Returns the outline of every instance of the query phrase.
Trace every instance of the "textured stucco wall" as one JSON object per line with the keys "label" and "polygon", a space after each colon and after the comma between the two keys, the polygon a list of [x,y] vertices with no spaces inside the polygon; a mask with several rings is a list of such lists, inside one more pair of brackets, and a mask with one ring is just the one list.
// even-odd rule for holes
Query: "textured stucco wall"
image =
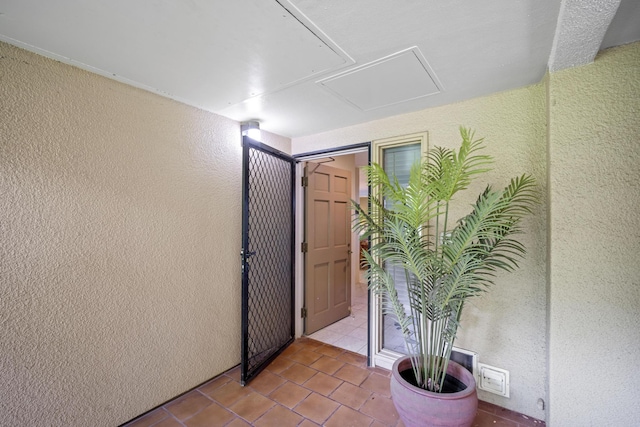
{"label": "textured stucco wall", "polygon": [[640,417],[640,372],[637,368],[640,351],[640,137],[640,42],[602,51],[593,64],[554,73],[549,76],[550,160],[550,289],[549,420],[551,426],[636,426]]}
{"label": "textured stucco wall", "polygon": [[[113,426],[128,420],[239,363],[240,341],[240,282],[238,256],[240,240],[241,145],[240,124],[0,43],[0,425],[6,426]],[[275,138],[285,149],[288,142]]]}
{"label": "textured stucco wall", "polygon": [[466,308],[456,345],[479,353],[480,362],[509,370],[511,377],[511,397],[507,399],[482,391],[479,398],[540,419],[545,419],[545,413],[536,406],[538,398],[546,398],[546,219],[546,125],[545,86],[541,84],[437,108],[425,110],[315,135],[292,139],[292,149],[294,153],[306,152],[428,130],[430,145],[454,146],[460,142],[458,127],[462,125],[475,129],[477,135],[487,138],[489,151],[496,160],[493,171],[485,176],[483,185],[474,185],[465,199],[461,199],[464,209],[457,214],[465,213],[485,184],[489,183],[501,188],[508,183],[509,178],[525,172],[532,173],[538,181],[542,195],[541,203],[534,215],[526,224],[526,235],[521,237],[528,249],[528,254],[518,271],[512,274],[501,274],[492,290],[486,295],[471,301]]}
{"label": "textured stucco wall", "polygon": [[263,130],[262,132],[262,140],[261,142],[274,148],[286,154],[291,154],[291,142],[290,138],[281,136],[273,133],[267,132]]}

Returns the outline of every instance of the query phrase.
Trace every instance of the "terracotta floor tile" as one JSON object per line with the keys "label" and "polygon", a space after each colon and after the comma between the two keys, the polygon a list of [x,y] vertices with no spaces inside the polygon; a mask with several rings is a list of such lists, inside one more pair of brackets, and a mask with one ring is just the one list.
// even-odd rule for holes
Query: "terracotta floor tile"
{"label": "terracotta floor tile", "polygon": [[522,419],[518,421],[518,425],[521,427],[541,427],[546,425],[545,421],[538,419],[530,417],[528,417],[525,415],[521,414]]}
{"label": "terracotta floor tile", "polygon": [[357,386],[358,386],[368,377],[370,373],[366,369],[352,365],[347,363],[334,374],[333,376],[349,382]]}
{"label": "terracotta floor tile", "polygon": [[516,422],[519,426],[526,427],[532,427],[539,426],[544,422],[534,418],[503,408],[496,406],[495,409],[495,414],[500,417],[504,419],[510,420]]}
{"label": "terracotta floor tile", "polygon": [[183,424],[187,427],[214,427],[223,426],[236,417],[235,415],[226,409],[215,403],[214,403],[192,417],[184,421]]}
{"label": "terracotta floor tile", "polygon": [[374,394],[368,399],[360,409],[360,412],[366,414],[387,425],[396,425],[399,419],[399,416],[391,399]]}
{"label": "terracotta floor tile", "polygon": [[355,353],[349,351],[345,351],[335,358],[342,361],[361,367],[366,367],[366,356]]}
{"label": "terracotta floor tile", "polygon": [[315,352],[320,353],[329,357],[335,358],[344,353],[344,350],[334,346],[325,344],[319,347],[314,350]]}
{"label": "terracotta floor tile", "polygon": [[304,387],[308,388],[325,396],[329,396],[335,389],[343,383],[343,381],[333,377],[321,372],[319,372],[304,383]]}
{"label": "terracotta floor tile", "polygon": [[293,412],[289,409],[279,405],[276,405],[252,424],[258,427],[278,427],[297,426],[303,419],[301,416]]}
{"label": "terracotta floor tile", "polygon": [[[366,357],[303,337],[294,343],[284,354],[279,356],[245,388],[239,385],[240,371],[238,366],[190,392],[130,423],[125,427],[197,427],[210,426],[239,427],[254,425],[261,427],[285,427],[290,426],[311,427],[323,424],[329,426],[404,427],[389,396],[389,371],[378,368],[366,368]],[[546,423],[480,400],[473,427],[544,427]]]}
{"label": "terracotta floor tile", "polygon": [[340,405],[336,402],[329,399],[316,393],[312,393],[298,405],[294,409],[295,412],[319,424],[324,423]]}
{"label": "terracotta floor tile", "polygon": [[544,421],[515,412],[501,407],[491,403],[479,400],[478,403],[478,410],[479,412],[483,411],[489,414],[494,414],[501,418],[501,419],[513,421],[513,426],[528,427],[539,427],[544,425]]}
{"label": "terracotta floor tile", "polygon": [[183,427],[183,424],[182,424],[174,418],[170,417],[163,420],[158,423],[153,425],[153,427]]}
{"label": "terracotta floor tile", "polygon": [[344,366],[344,362],[339,361],[334,358],[326,356],[323,356],[317,360],[312,364],[310,366],[311,368],[316,369],[329,375],[333,375],[337,370]]}
{"label": "terracotta floor tile", "polygon": [[215,390],[232,380],[230,377],[223,375],[217,377],[206,383],[198,388],[199,391],[207,395],[209,395]]}
{"label": "terracotta floor tile", "polygon": [[498,407],[498,406],[491,404],[491,403],[480,400],[478,402],[478,410],[481,410],[490,413],[495,413],[495,412]]}
{"label": "terracotta floor tile", "polygon": [[389,379],[391,376],[391,371],[389,370],[378,367],[370,367],[369,370],[376,373],[377,374],[388,377]]}
{"label": "terracotta floor tile", "polygon": [[244,419],[250,422],[253,422],[264,414],[272,407],[276,404],[273,400],[267,398],[256,392],[251,393],[228,408],[232,411]]}
{"label": "terracotta floor tile", "polygon": [[365,389],[360,388],[348,382],[344,382],[331,394],[330,398],[350,407],[357,410],[368,400],[372,393]]}
{"label": "terracotta floor tile", "polygon": [[235,367],[225,373],[224,375],[228,376],[228,377],[237,382],[240,382],[241,371],[239,366]]}
{"label": "terracotta floor tile", "polygon": [[325,344],[319,341],[306,337],[300,337],[296,342],[303,344],[305,348],[309,349],[314,350],[325,345]]}
{"label": "terracotta floor tile", "polygon": [[317,371],[297,363],[294,364],[279,374],[283,377],[298,384],[302,384],[314,375]]}
{"label": "terracotta floor tile", "polygon": [[226,427],[245,427],[250,426],[250,424],[243,420],[239,418],[235,418],[235,419],[225,426]]}
{"label": "terracotta floor tile", "polygon": [[294,407],[308,396],[312,392],[304,388],[291,382],[287,382],[279,388],[272,392],[269,397],[275,401],[289,408],[293,408]]}
{"label": "terracotta floor tile", "polygon": [[380,375],[372,372],[360,386],[361,387],[386,397],[391,397],[390,390],[390,378],[385,376]]}
{"label": "terracotta floor tile", "polygon": [[213,403],[210,399],[198,391],[194,390],[169,403],[164,406],[165,409],[170,412],[173,416],[179,420],[185,420]]}
{"label": "terracotta floor tile", "polygon": [[285,357],[280,356],[273,360],[265,369],[275,374],[279,374],[280,373],[288,368],[293,365],[293,361]]}
{"label": "terracotta floor tile", "polygon": [[323,355],[307,349],[302,349],[289,357],[290,359],[295,361],[301,364],[307,365],[307,366],[311,364],[323,356]]}
{"label": "terracotta floor tile", "polygon": [[288,357],[303,349],[304,347],[303,343],[298,342],[294,342],[282,352],[279,356],[280,357],[281,356]]}
{"label": "terracotta floor tile", "polygon": [[327,427],[369,427],[374,421],[374,419],[366,415],[345,406],[341,406],[329,419],[324,425]]}
{"label": "terracotta floor tile", "polygon": [[242,398],[253,392],[249,387],[243,387],[238,383],[234,381],[231,381],[214,390],[208,395],[215,400],[225,407],[228,407]]}
{"label": "terracotta floor tile", "polygon": [[514,412],[503,408],[496,408],[495,412],[494,413],[499,417],[503,419],[510,420],[519,423],[521,418],[523,421],[527,421],[521,417],[523,417],[523,415]]}
{"label": "terracotta floor tile", "polygon": [[264,395],[267,395],[284,383],[286,380],[266,370],[264,370],[254,379],[248,385],[253,389]]}
{"label": "terracotta floor tile", "polygon": [[163,408],[159,408],[148,413],[142,417],[132,422],[125,425],[124,427],[148,427],[170,416]]}
{"label": "terracotta floor tile", "polygon": [[478,411],[476,416],[472,425],[474,427],[518,427],[517,423],[500,417],[494,414],[483,411]]}

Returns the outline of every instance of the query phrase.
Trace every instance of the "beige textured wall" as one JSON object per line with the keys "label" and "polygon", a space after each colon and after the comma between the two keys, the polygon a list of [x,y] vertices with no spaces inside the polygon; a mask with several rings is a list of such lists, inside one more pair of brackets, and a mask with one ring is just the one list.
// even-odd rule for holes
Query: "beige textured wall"
{"label": "beige textured wall", "polygon": [[261,142],[274,148],[286,154],[291,155],[291,142],[290,138],[271,133],[263,130],[262,132],[262,140]]}
{"label": "beige textured wall", "polygon": [[[239,362],[239,276],[237,272],[241,171],[239,123],[170,101],[0,43],[0,396],[0,425],[100,425],[119,424],[223,371]],[[541,419],[545,415],[535,406],[548,384],[549,425],[632,425],[640,416],[637,391],[627,385],[640,381],[635,365],[640,346],[639,219],[640,146],[637,135],[640,128],[640,43],[604,51],[592,65],[551,74],[543,84],[294,140],[290,151],[300,153],[426,130],[432,145],[456,145],[458,124],[469,126],[488,139],[497,164],[488,181],[503,186],[509,176],[528,170],[538,178],[543,194],[541,207],[527,225],[528,256],[516,274],[501,276],[492,292],[469,305],[457,345],[480,352],[480,361],[511,370],[511,400],[481,392],[481,398]],[[269,135],[271,144],[288,153],[289,140]],[[549,306],[547,302],[545,253],[549,250]],[[544,199],[549,165],[549,203]],[[547,208],[550,240],[547,246]]]}
{"label": "beige textured wall", "polygon": [[128,420],[239,363],[240,343],[240,281],[238,255],[240,240],[241,143],[240,124],[0,43],[0,426],[113,426]]}
{"label": "beige textured wall", "polygon": [[551,206],[550,309],[549,420],[551,426],[636,426],[640,417],[640,372],[637,368],[640,346],[640,42],[601,52],[593,64],[551,74],[549,78],[550,156],[550,200]]}
{"label": "beige textured wall", "polygon": [[[546,125],[545,86],[541,84],[438,108],[425,110],[315,135],[292,139],[292,149],[294,153],[306,152],[428,130],[430,145],[454,146],[460,142],[458,128],[461,124],[475,129],[478,136],[484,136],[488,142],[488,150],[496,159],[495,170],[486,176],[486,182],[501,187],[507,184],[510,177],[526,172],[532,173],[539,182],[542,202],[535,214],[526,224],[527,234],[522,239],[528,248],[528,255],[517,272],[509,275],[501,274],[491,292],[485,296],[474,300],[467,306],[457,342],[458,346],[478,352],[481,362],[509,370],[511,374],[511,399],[506,399],[484,392],[479,392],[482,399],[544,420],[545,412],[537,408],[537,399],[546,397],[546,204]],[[479,184],[471,190],[467,199],[461,201],[469,206],[484,186]]]}

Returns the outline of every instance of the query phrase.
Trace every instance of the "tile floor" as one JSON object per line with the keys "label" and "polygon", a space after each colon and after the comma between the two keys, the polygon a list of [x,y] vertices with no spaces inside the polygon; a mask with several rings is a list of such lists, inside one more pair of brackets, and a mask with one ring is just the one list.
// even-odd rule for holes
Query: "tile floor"
{"label": "tile floor", "polygon": [[[248,385],[243,388],[239,383],[239,367],[235,368],[213,379],[201,386],[125,425],[127,427],[189,427],[222,426],[231,427],[248,426],[307,427],[320,425],[327,426],[362,426],[369,427],[392,426],[403,426],[390,398],[389,387],[389,371],[366,367],[366,358],[362,355],[304,337],[294,342]],[[544,423],[481,401],[473,427],[543,427]]]}
{"label": "tile floor", "polygon": [[[358,282],[355,287],[352,297],[352,311],[351,315],[321,330],[309,335],[310,338],[364,355],[367,355],[367,332],[368,310],[368,295],[365,274],[365,270],[359,270]],[[384,318],[384,344],[385,348],[401,353],[405,353],[406,349],[403,337],[395,320],[391,315]]]}
{"label": "tile floor", "polygon": [[356,284],[355,289],[352,295],[352,310],[351,315],[316,332],[308,336],[308,337],[327,344],[331,344],[337,347],[355,352],[367,356],[367,325],[368,313],[367,286],[364,282],[363,273],[361,270],[360,277],[360,283]]}

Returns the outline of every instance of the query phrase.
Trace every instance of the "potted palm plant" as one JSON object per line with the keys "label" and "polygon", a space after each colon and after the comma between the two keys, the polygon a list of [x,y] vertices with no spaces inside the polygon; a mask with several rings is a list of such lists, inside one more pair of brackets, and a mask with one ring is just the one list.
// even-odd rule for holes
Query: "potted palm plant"
{"label": "potted palm plant", "polygon": [[[372,189],[369,214],[353,203],[357,214],[353,227],[371,239],[370,250],[363,254],[369,265],[368,278],[372,292],[381,299],[383,313],[394,315],[404,338],[408,355],[396,361],[392,370],[391,387],[393,400],[405,425],[471,425],[476,414],[477,398],[473,376],[458,364],[449,360],[464,305],[467,300],[488,290],[497,270],[512,271],[525,253],[525,247],[512,237],[522,232],[521,221],[531,210],[537,199],[534,180],[529,174],[513,178],[504,190],[496,191],[489,185],[480,193],[468,214],[455,221],[451,219],[454,197],[467,188],[475,178],[488,171],[493,158],[482,153],[484,139],[476,139],[470,129],[460,128],[461,144],[457,150],[436,147],[429,150],[425,159],[412,167],[407,185],[402,185],[393,177],[388,176],[381,165],[373,164],[366,169]],[[400,293],[409,295],[403,302],[399,295],[399,287],[407,287]],[[415,408],[427,413],[411,413]],[[405,274],[391,274],[399,269]]]}

